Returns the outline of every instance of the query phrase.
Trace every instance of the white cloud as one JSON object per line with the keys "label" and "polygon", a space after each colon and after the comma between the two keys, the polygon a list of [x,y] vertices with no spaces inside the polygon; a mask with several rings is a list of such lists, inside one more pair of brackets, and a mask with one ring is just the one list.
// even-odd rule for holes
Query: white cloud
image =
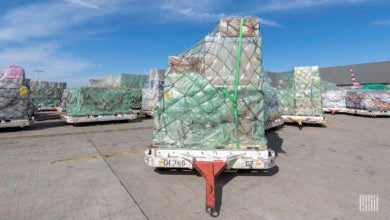
{"label": "white cloud", "polygon": [[34,71],[35,70],[43,70],[44,72],[40,74],[40,79],[45,80],[66,80],[70,73],[81,71],[85,69],[91,65],[90,63],[84,60],[80,59],[76,59],[67,54],[59,52],[60,49],[58,45],[54,43],[45,43],[27,47],[22,47],[10,48],[0,51],[0,68],[4,69],[10,65],[20,65],[25,69],[27,73],[27,77],[31,77],[33,80],[37,80]]}
{"label": "white cloud", "polygon": [[390,19],[388,20],[378,20],[373,22],[374,25],[386,26],[390,26]]}
{"label": "white cloud", "polygon": [[368,0],[274,0],[276,1],[271,1],[267,4],[263,5],[256,10],[256,11],[261,12],[278,11],[283,10],[287,10],[303,8],[307,8],[319,6],[323,6],[341,4],[356,4],[361,3],[368,2]]}
{"label": "white cloud", "polygon": [[68,2],[78,4],[84,7],[95,9],[101,10],[101,8],[96,5],[89,3],[79,0],[65,0],[65,2]]}
{"label": "white cloud", "polygon": [[[161,8],[170,12],[171,20],[173,15],[174,16],[178,19],[189,18],[196,21],[215,21],[223,17],[254,17],[250,15],[227,15],[223,13],[216,13],[202,12],[196,11],[190,8],[178,8],[177,6],[173,6],[170,4],[166,5],[163,5]],[[271,26],[278,27],[282,26],[275,21],[274,21],[266,19],[260,18],[261,24]]]}

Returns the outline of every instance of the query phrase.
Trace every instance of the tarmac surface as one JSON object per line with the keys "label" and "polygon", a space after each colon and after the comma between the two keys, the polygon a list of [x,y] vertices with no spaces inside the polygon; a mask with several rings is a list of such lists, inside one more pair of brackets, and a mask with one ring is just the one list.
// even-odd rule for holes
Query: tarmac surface
{"label": "tarmac surface", "polygon": [[[152,120],[142,118],[124,123],[103,123],[80,126],[69,125],[59,120],[41,121],[28,128],[20,129],[0,129],[0,219],[207,219],[211,218],[205,211],[205,183],[202,177],[194,171],[182,172],[158,172],[143,163],[143,151],[152,141]],[[300,131],[297,126],[285,125],[278,129],[268,131],[269,147],[275,150],[278,156],[276,160],[277,167],[267,171],[257,172],[224,172],[217,180],[217,203],[220,219],[388,219],[390,215],[390,118],[376,118],[341,115],[327,115],[328,127],[306,126]],[[361,211],[370,204],[359,204],[361,195],[375,195],[379,206],[377,211]]]}

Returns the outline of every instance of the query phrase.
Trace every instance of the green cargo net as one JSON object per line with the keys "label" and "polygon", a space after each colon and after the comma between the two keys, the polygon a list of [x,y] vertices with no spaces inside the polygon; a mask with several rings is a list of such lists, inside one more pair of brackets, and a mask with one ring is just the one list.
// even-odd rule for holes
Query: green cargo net
{"label": "green cargo net", "polygon": [[153,144],[158,147],[173,148],[208,149],[230,149],[265,148],[267,143],[264,133],[265,114],[264,116],[263,74],[261,50],[261,43],[259,35],[259,20],[255,18],[229,18],[221,19],[217,26],[201,41],[193,47],[180,55],[169,57],[169,67],[165,75],[165,83],[162,95],[156,105],[154,116],[154,123]]}
{"label": "green cargo net", "polygon": [[142,106],[142,90],[145,86],[148,80],[148,75],[132,74],[112,74],[107,76],[103,79],[91,79],[88,86],[91,87],[109,88],[130,90],[131,98],[130,96],[131,102],[131,108],[136,109],[140,109]]}
{"label": "green cargo net", "polygon": [[39,81],[31,81],[30,84],[31,96],[32,104],[37,107],[55,107],[60,106],[62,93],[66,88],[66,83],[64,82],[59,82]]}
{"label": "green cargo net", "polygon": [[65,100],[64,108],[65,107],[67,116],[76,117],[86,116],[91,115],[108,115],[123,114],[127,114],[132,112],[132,91],[123,89],[115,88],[84,87],[67,90]]}

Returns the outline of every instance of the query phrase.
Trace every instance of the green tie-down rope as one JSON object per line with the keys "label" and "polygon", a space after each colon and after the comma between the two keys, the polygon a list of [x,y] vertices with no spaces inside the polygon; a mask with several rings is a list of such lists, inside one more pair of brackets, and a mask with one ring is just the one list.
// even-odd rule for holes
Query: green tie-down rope
{"label": "green tie-down rope", "polygon": [[233,96],[231,95],[227,89],[222,87],[221,89],[223,92],[233,103],[234,116],[236,127],[236,149],[240,149],[240,142],[238,134],[239,134],[238,109],[237,110],[238,102],[237,104],[238,98],[238,94],[239,76],[241,59],[242,41],[243,27],[243,23],[244,19],[242,17],[240,20],[240,28],[238,46],[237,57],[236,68],[235,77],[234,92]]}

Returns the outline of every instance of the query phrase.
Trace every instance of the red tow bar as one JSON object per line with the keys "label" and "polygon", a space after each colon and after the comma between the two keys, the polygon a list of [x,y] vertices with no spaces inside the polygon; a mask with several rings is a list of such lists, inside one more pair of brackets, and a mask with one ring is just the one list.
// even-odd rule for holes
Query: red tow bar
{"label": "red tow bar", "polygon": [[194,165],[196,169],[202,176],[206,181],[206,212],[212,215],[218,214],[219,213],[215,213],[215,180],[223,170],[225,167],[227,163],[224,161],[194,161]]}

